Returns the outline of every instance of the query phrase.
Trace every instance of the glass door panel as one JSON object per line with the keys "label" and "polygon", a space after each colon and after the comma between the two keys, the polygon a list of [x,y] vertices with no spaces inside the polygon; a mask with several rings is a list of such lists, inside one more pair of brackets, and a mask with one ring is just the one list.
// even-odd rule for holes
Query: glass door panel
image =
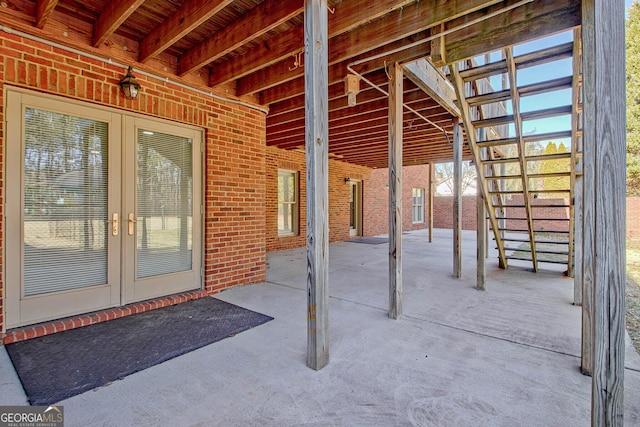
{"label": "glass door panel", "polygon": [[24,277],[24,296],[29,296],[107,284],[107,216],[108,123],[34,108],[25,108],[23,183]]}
{"label": "glass door panel", "polygon": [[120,258],[117,214],[120,205],[112,190],[120,185],[119,147],[120,143],[120,116],[43,96],[8,90],[7,129],[7,179],[15,184],[7,187],[6,245],[7,301],[7,328],[118,305],[120,301],[119,265],[110,262]]}
{"label": "glass door panel", "polygon": [[138,129],[137,141],[137,193],[136,278],[143,278],[152,276],[191,270],[192,266],[193,203],[192,192],[193,179],[192,172],[192,139],[151,131],[144,129]]}
{"label": "glass door panel", "polygon": [[127,137],[125,158],[135,160],[126,164],[124,189],[126,220],[125,262],[123,266],[125,281],[125,303],[201,288],[201,253],[201,181],[195,177],[201,177],[201,131],[147,119],[130,117],[125,120],[125,133]]}

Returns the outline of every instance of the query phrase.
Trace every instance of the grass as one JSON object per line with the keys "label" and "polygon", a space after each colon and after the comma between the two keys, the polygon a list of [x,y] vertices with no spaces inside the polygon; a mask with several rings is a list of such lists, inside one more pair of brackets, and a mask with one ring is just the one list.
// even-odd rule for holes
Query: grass
{"label": "grass", "polygon": [[627,267],[626,298],[626,325],[630,336],[636,349],[640,352],[640,260],[640,241],[627,241],[626,255]]}
{"label": "grass", "polygon": [[[626,250],[627,275],[626,290],[626,327],[636,350],[640,353],[640,241],[632,241],[628,240]],[[530,256],[530,252],[519,251],[514,253],[514,255],[523,256]],[[530,244],[524,243],[519,246],[520,249],[528,249]],[[558,245],[549,245],[549,249],[556,250]],[[548,240],[554,237],[550,235],[543,237]],[[537,245],[538,249],[542,249],[543,245]],[[550,257],[560,257],[555,254]],[[564,256],[563,261],[566,260],[566,256]]]}

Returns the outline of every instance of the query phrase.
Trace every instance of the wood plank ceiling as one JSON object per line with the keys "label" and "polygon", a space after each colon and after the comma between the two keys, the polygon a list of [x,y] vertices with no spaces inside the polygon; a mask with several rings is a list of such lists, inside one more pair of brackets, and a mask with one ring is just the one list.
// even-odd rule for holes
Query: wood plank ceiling
{"label": "wood plank ceiling", "polygon": [[[304,64],[300,64],[303,47],[303,0],[83,0],[5,0],[0,3],[0,24],[103,57],[130,64],[135,68],[221,94],[268,106],[267,127],[267,144],[287,149],[296,149],[304,146]],[[580,24],[580,0],[375,0],[329,0],[329,84],[330,156],[350,162],[373,167],[387,167],[387,101],[385,95],[361,81],[356,106],[348,107],[343,80],[348,72],[347,65],[357,61],[356,71],[384,89],[388,81],[385,65],[431,56],[431,48],[444,65],[513,44],[574,27]],[[443,131],[404,110],[404,165],[452,159],[452,150]],[[452,131],[452,115],[406,78],[404,84],[404,102],[447,131]],[[434,39],[436,33],[446,34]]]}

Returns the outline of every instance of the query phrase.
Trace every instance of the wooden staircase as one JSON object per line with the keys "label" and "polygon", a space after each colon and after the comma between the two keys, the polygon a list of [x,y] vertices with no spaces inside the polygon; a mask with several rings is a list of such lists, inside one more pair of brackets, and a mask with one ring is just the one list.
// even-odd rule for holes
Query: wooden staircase
{"label": "wooden staircase", "polygon": [[[572,41],[540,50],[515,56],[512,47],[502,50],[499,60],[491,61],[496,55],[486,56],[484,64],[479,65],[473,60],[451,65],[449,74],[454,86],[469,146],[487,207],[487,216],[493,230],[501,268],[507,268],[509,259],[529,261],[536,272],[540,263],[567,264],[567,274],[573,276],[574,252],[574,183],[580,174],[582,106],[581,102],[580,33],[576,30]],[[560,77],[548,75],[534,82],[518,86],[518,73],[524,69],[563,60],[572,58],[572,75]],[[571,91],[569,104],[524,111],[522,98],[537,96],[539,106],[541,95],[559,91]],[[569,115],[572,128],[549,128],[550,121],[545,122],[545,133],[525,132],[523,122]],[[568,140],[568,152],[544,153],[540,148],[549,141]],[[560,169],[542,166],[552,161],[557,166],[563,159]],[[493,89],[496,81],[501,82],[499,91]],[[546,184],[553,178],[563,178],[550,185]]]}

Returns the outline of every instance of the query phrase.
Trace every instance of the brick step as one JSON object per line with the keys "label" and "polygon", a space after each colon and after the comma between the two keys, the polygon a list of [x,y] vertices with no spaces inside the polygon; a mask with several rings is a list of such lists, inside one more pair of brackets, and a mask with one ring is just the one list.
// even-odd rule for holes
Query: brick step
{"label": "brick step", "polygon": [[130,315],[144,312],[170,306],[204,297],[208,295],[204,290],[183,293],[151,300],[135,303],[122,307],[116,307],[86,314],[14,329],[8,331],[2,340],[5,345],[20,341],[26,340],[68,330],[116,319]]}

